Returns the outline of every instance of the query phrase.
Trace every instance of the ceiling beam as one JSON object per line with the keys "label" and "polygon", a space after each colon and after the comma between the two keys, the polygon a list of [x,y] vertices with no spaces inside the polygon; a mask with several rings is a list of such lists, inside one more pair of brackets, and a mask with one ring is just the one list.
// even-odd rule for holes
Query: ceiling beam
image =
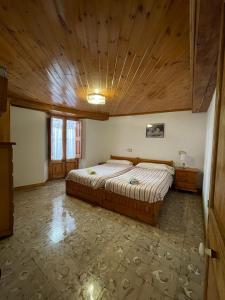
{"label": "ceiling beam", "polygon": [[9,100],[11,105],[18,107],[26,108],[36,110],[42,111],[50,113],[57,113],[63,115],[71,115],[75,117],[81,119],[83,119],[88,118],[86,119],[102,120],[100,121],[108,120],[109,116],[107,113],[85,111],[83,111],[72,108],[55,105],[37,102],[36,101],[23,99],[9,96]]}
{"label": "ceiling beam", "polygon": [[191,111],[191,107],[186,107],[188,108],[177,109],[173,109],[161,111],[161,110],[146,112],[137,113],[123,114],[119,114],[109,115],[110,118],[113,117],[130,116],[140,115],[155,114],[173,112],[174,112]]}
{"label": "ceiling beam", "polygon": [[6,71],[6,69],[0,66],[0,115],[5,112],[7,111],[7,99],[8,81]]}
{"label": "ceiling beam", "polygon": [[221,15],[223,0],[215,0],[211,1],[199,0],[191,0],[190,11],[190,29],[191,61],[192,99],[192,112],[200,112],[207,111],[213,95],[216,85],[217,65],[219,46],[219,39],[221,19],[222,15]]}

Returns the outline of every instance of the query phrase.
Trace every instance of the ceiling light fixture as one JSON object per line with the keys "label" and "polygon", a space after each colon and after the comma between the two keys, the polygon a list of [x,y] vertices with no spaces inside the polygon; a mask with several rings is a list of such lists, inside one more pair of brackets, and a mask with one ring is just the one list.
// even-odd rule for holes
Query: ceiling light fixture
{"label": "ceiling light fixture", "polygon": [[105,104],[106,100],[106,97],[103,95],[96,93],[92,93],[87,95],[87,99],[88,103],[97,105],[101,105]]}

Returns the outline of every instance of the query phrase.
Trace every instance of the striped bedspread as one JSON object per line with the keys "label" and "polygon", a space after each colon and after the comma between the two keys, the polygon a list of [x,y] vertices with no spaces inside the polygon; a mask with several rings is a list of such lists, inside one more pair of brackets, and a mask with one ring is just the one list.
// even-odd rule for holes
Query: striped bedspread
{"label": "striped bedspread", "polygon": [[[166,170],[152,169],[147,169],[138,167],[134,167],[133,169],[120,176],[107,180],[105,186],[106,190],[128,197],[134,199],[144,201],[151,203],[163,200],[168,190],[172,186],[173,178],[172,173]],[[140,184],[133,185],[128,182],[133,178],[138,180]]]}
{"label": "striped bedspread", "polygon": [[[121,164],[105,163],[105,164],[94,166],[90,168],[81,169],[73,170],[70,171],[66,179],[66,180],[70,180],[96,189],[102,187],[104,187],[106,180],[115,176],[118,176],[132,169],[133,166]],[[97,173],[93,175],[89,173],[93,171]]]}

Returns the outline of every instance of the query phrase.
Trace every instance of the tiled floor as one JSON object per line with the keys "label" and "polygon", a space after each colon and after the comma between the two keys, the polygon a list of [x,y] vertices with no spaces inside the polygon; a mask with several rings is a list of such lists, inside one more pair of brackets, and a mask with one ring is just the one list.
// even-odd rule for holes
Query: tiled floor
{"label": "tiled floor", "polygon": [[178,192],[170,192],[163,207],[158,229],[97,207],[94,207],[65,195],[64,181],[57,181],[40,188],[27,191],[19,191],[15,193],[15,232],[13,236],[0,242],[0,263],[2,271],[2,277],[0,281],[0,299],[90,299],[136,299],[140,300],[155,299],[202,299],[202,285],[204,273],[204,265],[198,254],[197,246],[203,238],[203,223],[201,211],[201,196]]}

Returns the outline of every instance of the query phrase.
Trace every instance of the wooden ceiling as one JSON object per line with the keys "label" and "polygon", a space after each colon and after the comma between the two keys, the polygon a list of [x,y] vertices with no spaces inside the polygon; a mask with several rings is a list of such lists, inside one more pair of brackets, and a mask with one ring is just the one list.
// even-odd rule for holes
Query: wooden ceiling
{"label": "wooden ceiling", "polygon": [[192,96],[193,102],[192,108],[193,112],[203,112],[207,111],[216,87],[217,77],[217,67],[220,43],[221,24],[223,9],[223,0],[216,0],[210,1],[200,0],[198,1],[192,0],[191,13],[191,51],[193,55],[191,55],[192,59],[191,65],[192,79]]}
{"label": "wooden ceiling", "polygon": [[[6,0],[0,0],[0,64],[8,69],[9,89],[9,96],[14,99],[14,103],[24,107],[26,103],[52,105],[82,111],[106,113],[101,116],[114,115],[122,115],[192,109],[190,74],[189,12],[189,1],[185,0],[97,0],[93,1],[55,0],[12,1]],[[89,105],[86,100],[86,95],[97,89],[107,97],[107,104],[99,106]]]}

